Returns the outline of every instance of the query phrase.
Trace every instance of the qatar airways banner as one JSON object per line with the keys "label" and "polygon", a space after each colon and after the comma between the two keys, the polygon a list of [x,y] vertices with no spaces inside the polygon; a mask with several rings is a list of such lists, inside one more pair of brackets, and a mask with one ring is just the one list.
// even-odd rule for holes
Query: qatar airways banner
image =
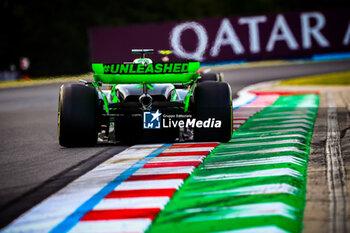
{"label": "qatar airways banner", "polygon": [[89,31],[90,37],[92,62],[109,63],[115,63],[133,60],[137,55],[131,55],[131,49],[152,48],[157,52],[153,55],[148,55],[155,61],[159,61],[163,55],[159,54],[158,50],[169,50],[173,52],[169,57],[172,61],[191,60],[212,62],[230,60],[251,60],[274,59],[309,57],[316,54],[350,51],[350,8],[341,10],[319,11],[312,11],[271,15],[265,15],[234,17],[209,19],[172,23],[137,25],[103,28],[94,28]]}

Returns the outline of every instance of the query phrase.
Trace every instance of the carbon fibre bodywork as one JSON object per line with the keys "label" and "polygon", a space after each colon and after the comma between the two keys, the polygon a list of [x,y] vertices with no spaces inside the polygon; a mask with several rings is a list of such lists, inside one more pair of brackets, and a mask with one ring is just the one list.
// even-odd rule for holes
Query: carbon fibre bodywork
{"label": "carbon fibre bodywork", "polygon": [[[122,102],[138,102],[140,97],[143,93],[143,91],[142,86],[136,85],[121,84],[116,86],[115,90],[115,94],[118,99]],[[151,84],[147,91],[149,95],[151,95],[154,101],[170,101],[176,93],[174,85],[170,84],[153,84],[152,86]]]}

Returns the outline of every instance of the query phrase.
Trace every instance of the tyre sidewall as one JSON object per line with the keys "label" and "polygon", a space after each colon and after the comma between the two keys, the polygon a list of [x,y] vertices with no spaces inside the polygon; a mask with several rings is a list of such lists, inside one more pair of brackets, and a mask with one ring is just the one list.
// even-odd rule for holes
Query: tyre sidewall
{"label": "tyre sidewall", "polygon": [[197,141],[217,141],[226,142],[231,139],[232,133],[232,98],[230,86],[225,82],[205,82],[197,84],[194,93],[194,115],[197,120],[202,120],[204,121],[210,118],[221,121],[221,128],[194,128],[194,139]]}
{"label": "tyre sidewall", "polygon": [[98,128],[98,94],[95,88],[76,84],[65,84],[60,87],[59,110],[59,123],[58,127],[59,135],[59,141],[60,145],[69,147],[70,146],[90,146],[96,144]]}

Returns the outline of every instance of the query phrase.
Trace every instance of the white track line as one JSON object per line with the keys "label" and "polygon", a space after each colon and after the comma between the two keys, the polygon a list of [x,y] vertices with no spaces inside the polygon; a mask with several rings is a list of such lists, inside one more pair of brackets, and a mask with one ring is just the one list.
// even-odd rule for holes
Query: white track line
{"label": "white track line", "polygon": [[[295,215],[294,213],[297,209],[294,207],[288,205],[281,202],[273,202],[269,203],[250,204],[237,206],[225,207],[209,207],[189,209],[183,211],[185,212],[194,214],[190,217],[187,218],[183,221],[190,222],[202,221],[211,220],[217,220],[219,215],[221,220],[222,219],[243,218],[247,217],[264,216],[282,216],[291,219],[295,220]],[[204,216],[199,215],[202,212],[212,212]],[[221,211],[231,211],[223,215]]]}
{"label": "white track line", "polygon": [[301,138],[305,139],[306,137],[304,135],[300,134],[288,134],[290,135],[285,135],[267,136],[254,137],[242,138],[235,138],[230,140],[229,142],[241,142],[248,141],[263,140],[270,139],[287,138]]}
{"label": "white track line", "polygon": [[306,146],[305,144],[301,143],[301,141],[297,139],[287,139],[285,140],[274,141],[266,142],[260,142],[248,143],[244,143],[236,144],[238,143],[233,143],[231,147],[233,148],[240,147],[260,146],[269,145],[273,145],[290,144],[297,144],[301,145]]}
{"label": "white track line", "polygon": [[245,123],[246,120],[237,120],[233,119],[233,122],[236,124],[241,124]]}
{"label": "white track line", "polygon": [[336,106],[333,99],[333,95],[329,92],[327,96],[328,102],[328,116],[327,120],[328,126],[327,132],[326,149],[327,171],[327,177],[329,193],[330,203],[330,219],[331,217],[329,233],[339,233],[346,232],[346,190],[344,178],[345,174],[340,141],[340,136],[338,123]]}
{"label": "white track line", "polygon": [[142,175],[165,174],[171,174],[188,173],[186,174],[192,173],[193,169],[194,171],[194,166],[185,166],[183,167],[169,167],[151,168],[142,168],[137,171],[134,175]]}
{"label": "white track line", "polygon": [[213,233],[264,233],[268,232],[269,233],[290,233],[276,226],[264,226],[262,227],[252,227],[243,229],[235,230],[224,231],[216,232]]}
{"label": "white track line", "polygon": [[295,116],[300,115],[304,115],[309,114],[314,115],[316,114],[312,111],[308,110],[302,110],[288,111],[284,111],[282,110],[278,112],[269,112],[271,113],[267,112],[263,114],[266,115],[297,115]]}
{"label": "white track line", "polygon": [[156,157],[149,161],[149,163],[153,163],[168,162],[177,162],[194,161],[203,161],[203,159],[207,156],[168,156],[166,157]]}
{"label": "white track line", "polygon": [[[300,115],[302,116],[289,116],[273,117],[264,117],[252,119],[252,121],[262,121],[275,120],[292,119],[308,119],[313,120],[313,118],[309,116],[305,115]],[[263,115],[267,115],[269,114],[265,114]]]}
{"label": "white track line", "polygon": [[268,169],[249,172],[236,173],[226,174],[222,174],[203,176],[194,176],[193,179],[195,181],[206,181],[227,180],[233,180],[240,179],[253,178],[266,177],[285,176],[289,176],[294,177],[299,179],[303,178],[303,175],[298,171],[293,169],[287,168],[277,168],[275,169]]}
{"label": "white track line", "polygon": [[281,124],[275,125],[259,126],[250,128],[251,130],[268,129],[276,128],[280,129],[289,128],[293,127],[294,128],[302,127],[310,129],[314,126],[310,126],[309,124],[305,124],[301,123],[299,124]]}
{"label": "white track line", "polygon": [[133,198],[105,198],[92,209],[95,210],[107,210],[126,209],[130,209],[149,208],[158,208],[163,209],[165,205],[170,199],[169,197],[135,197]]}
{"label": "white track line", "polygon": [[287,163],[303,166],[305,162],[306,164],[306,160],[297,157],[295,156],[288,155],[284,156],[277,156],[266,158],[257,159],[241,160],[231,161],[217,162],[213,162],[209,164],[205,164],[202,169],[214,169],[229,168],[246,166],[267,165],[276,164]]}
{"label": "white track line", "polygon": [[142,219],[123,219],[119,220],[97,221],[81,221],[68,233],[83,233],[81,232],[88,233],[111,233],[140,232],[145,232],[148,227],[151,223],[152,221],[153,220],[144,218]]}
{"label": "white track line", "polygon": [[312,124],[313,122],[312,120],[308,119],[299,119],[295,120],[282,120],[281,123],[303,123]]}
{"label": "white track line", "polygon": [[[2,231],[11,233],[16,232],[48,232],[72,213],[80,206],[123,172],[135,164],[135,161],[131,161],[128,159],[139,158],[140,159],[145,157],[157,149],[161,145],[150,145],[146,146],[134,146],[129,148],[114,156],[87,173],[83,175],[68,185],[23,214],[4,229]],[[121,158],[127,159],[123,163],[119,162]],[[173,186],[177,186],[174,183]]]}
{"label": "white track line", "polygon": [[177,188],[182,185],[183,181],[182,179],[168,179],[166,180],[161,180],[141,181],[126,181],[120,184],[115,190],[119,191],[124,190],[130,190],[149,189],[164,189]]}
{"label": "white track line", "polygon": [[226,156],[239,155],[258,154],[272,153],[289,152],[295,152],[303,154],[308,154],[308,153],[296,147],[290,146],[292,147],[287,147],[275,148],[267,149],[252,151],[236,151],[220,153],[221,152],[216,152],[216,154],[212,155],[212,157],[219,156]]}
{"label": "white track line", "polygon": [[242,187],[227,190],[223,190],[207,192],[190,193],[185,196],[206,196],[213,195],[217,196],[221,195],[228,196],[226,195],[235,196],[255,195],[268,194],[278,194],[282,193],[286,194],[297,195],[301,192],[300,191],[299,189],[295,187],[285,183],[279,183],[275,184],[271,184],[257,185]]}
{"label": "white track line", "polygon": [[163,153],[174,153],[185,152],[202,151],[210,151],[216,147],[201,147],[185,148],[181,148],[171,147],[173,148],[169,148],[163,151]]}
{"label": "white track line", "polygon": [[[279,129],[273,130],[266,130],[263,132],[264,134],[267,133],[276,133],[280,134],[285,133],[291,133],[289,132],[294,133],[299,132],[304,133],[308,133],[310,132],[306,130],[301,128],[295,128],[293,129],[287,129],[277,130]],[[240,132],[241,136],[242,135],[257,134],[256,130],[255,132]]]}

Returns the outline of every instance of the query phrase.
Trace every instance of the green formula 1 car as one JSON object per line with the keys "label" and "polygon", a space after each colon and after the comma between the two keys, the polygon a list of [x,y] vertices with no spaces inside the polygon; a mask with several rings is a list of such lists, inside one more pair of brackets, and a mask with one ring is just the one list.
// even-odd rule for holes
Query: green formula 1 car
{"label": "green formula 1 car", "polygon": [[154,51],[150,49],[136,49],[131,51],[142,56],[133,61],[120,64],[92,64],[94,82],[82,81],[82,84],[65,84],[61,86],[59,94],[58,121],[58,137],[60,145],[67,147],[80,146],[93,146],[99,141],[110,141],[126,143],[146,142],[169,142],[189,140],[200,141],[216,141],[227,142],[232,136],[232,101],[230,85],[222,81],[222,76],[217,73],[198,73],[200,62],[174,63],[153,63],[151,59],[145,57],[145,55]]}

